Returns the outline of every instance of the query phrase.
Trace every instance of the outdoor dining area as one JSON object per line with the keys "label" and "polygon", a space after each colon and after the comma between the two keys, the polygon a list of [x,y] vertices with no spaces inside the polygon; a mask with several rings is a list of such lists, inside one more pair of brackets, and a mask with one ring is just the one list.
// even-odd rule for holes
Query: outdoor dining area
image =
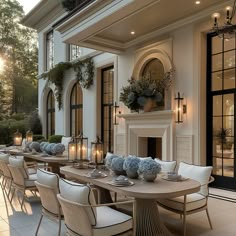
{"label": "outdoor dining area", "polygon": [[[42,210],[34,235],[38,235],[43,224],[42,218],[56,219],[58,226],[56,235],[61,235],[62,221],[66,227],[67,235],[137,235],[141,236],[172,235],[161,219],[160,209],[164,208],[180,215],[180,220],[182,224],[181,235],[187,235],[188,215],[202,211],[206,213],[202,215],[208,223],[208,227],[212,229],[212,225],[208,209],[208,184],[215,180],[211,177],[212,167],[208,166],[197,166],[182,162],[178,163],[178,168],[176,161],[164,161],[157,158],[128,156],[122,157],[112,153],[103,154],[103,145],[99,138],[89,146],[87,138],[82,134],[75,138],[63,137],[60,145],[34,142],[27,137],[24,141],[18,131],[14,136],[14,146],[2,148],[0,155],[1,186],[5,201],[12,203],[14,198],[18,198],[22,212],[26,214],[25,205],[30,196],[41,200]],[[47,146],[51,146],[51,152],[47,151]]]}

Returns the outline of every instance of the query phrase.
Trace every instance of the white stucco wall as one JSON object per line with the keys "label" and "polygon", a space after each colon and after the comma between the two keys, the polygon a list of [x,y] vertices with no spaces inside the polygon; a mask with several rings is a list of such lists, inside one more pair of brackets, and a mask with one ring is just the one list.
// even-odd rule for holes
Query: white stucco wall
{"label": "white stucco wall", "polygon": [[[204,164],[205,160],[205,146],[204,142],[205,138],[205,79],[204,74],[206,69],[204,64],[205,50],[203,32],[210,24],[202,23],[198,25],[192,24],[180,28],[167,34],[162,41],[157,40],[151,44],[144,47],[129,51],[118,56],[108,53],[98,53],[96,55],[94,50],[82,48],[82,57],[86,57],[86,55],[92,55],[94,60],[95,68],[95,73],[94,84],[87,90],[83,88],[83,130],[85,135],[89,138],[89,142],[93,141],[99,133],[99,126],[100,122],[97,96],[99,96],[98,91],[101,69],[110,65],[114,64],[114,101],[119,102],[120,89],[127,84],[127,80],[131,78],[135,73],[135,66],[140,58],[151,55],[158,55],[158,50],[166,55],[165,69],[168,70],[171,68],[168,61],[172,62],[175,69],[175,79],[170,92],[171,105],[170,109],[174,110],[174,95],[178,92],[184,95],[185,101],[187,105],[187,113],[184,117],[184,123],[174,125],[175,135],[183,137],[191,137],[192,142],[192,153],[189,157],[188,161],[197,164]],[[56,107],[56,134],[69,135],[69,102],[71,90],[75,81],[75,74],[71,68],[66,74],[64,82],[63,107],[59,112]],[[62,42],[61,37],[59,32],[54,32],[55,46],[55,64],[66,60],[66,45]],[[39,112],[42,118],[45,133],[46,122],[45,109],[45,96],[48,91],[45,87],[46,81],[40,78],[39,83]],[[124,140],[125,129],[124,122],[121,118],[118,126],[115,126],[115,150],[121,154],[124,150]],[[39,32],[39,75],[44,72],[45,33],[49,32],[50,26]],[[119,103],[122,113],[128,113],[130,109]]]}

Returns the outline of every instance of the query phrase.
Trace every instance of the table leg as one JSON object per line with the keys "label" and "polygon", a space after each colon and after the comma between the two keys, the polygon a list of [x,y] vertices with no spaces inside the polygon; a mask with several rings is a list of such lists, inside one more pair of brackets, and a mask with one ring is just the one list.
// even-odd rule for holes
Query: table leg
{"label": "table leg", "polygon": [[171,233],[170,233],[162,222],[160,218],[160,217],[157,204],[155,200],[151,199],[136,199],[136,236],[171,236]]}

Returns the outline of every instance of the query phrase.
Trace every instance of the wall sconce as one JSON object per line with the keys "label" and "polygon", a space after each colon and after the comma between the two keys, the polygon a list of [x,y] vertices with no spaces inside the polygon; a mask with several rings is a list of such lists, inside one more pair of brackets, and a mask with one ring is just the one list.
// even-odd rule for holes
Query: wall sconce
{"label": "wall sconce", "polygon": [[121,111],[119,109],[119,104],[118,106],[117,102],[115,102],[113,108],[114,109],[113,112],[113,123],[114,125],[118,125],[119,124],[118,120],[119,122],[119,119],[117,115],[121,114]]}
{"label": "wall sconce", "polygon": [[26,142],[32,142],[33,140],[33,132],[30,130],[26,132]]}
{"label": "wall sconce", "polygon": [[22,142],[22,135],[17,129],[17,133],[16,131],[13,136],[13,140],[14,146],[21,146]]}
{"label": "wall sconce", "polygon": [[96,169],[99,164],[103,164],[103,144],[99,138],[98,135],[96,141],[92,142],[91,143],[91,150],[92,154],[91,159],[91,164],[95,164],[96,167]]}
{"label": "wall sconce", "polygon": [[186,103],[184,106],[183,101],[184,100],[183,96],[181,97],[179,92],[178,92],[176,97],[175,98],[175,122],[178,123],[183,123],[183,114],[186,114],[187,110],[187,108]]}

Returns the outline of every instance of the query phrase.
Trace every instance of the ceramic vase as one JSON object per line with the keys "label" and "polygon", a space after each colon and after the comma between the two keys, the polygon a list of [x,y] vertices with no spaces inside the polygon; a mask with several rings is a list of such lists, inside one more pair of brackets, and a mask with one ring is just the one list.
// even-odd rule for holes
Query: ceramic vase
{"label": "ceramic vase", "polygon": [[137,171],[126,170],[126,173],[129,178],[133,179],[137,179],[139,175],[138,175]]}
{"label": "ceramic vase", "polygon": [[152,182],[156,179],[157,175],[158,174],[147,173],[149,172],[144,172],[143,175],[143,179],[148,182]]}

